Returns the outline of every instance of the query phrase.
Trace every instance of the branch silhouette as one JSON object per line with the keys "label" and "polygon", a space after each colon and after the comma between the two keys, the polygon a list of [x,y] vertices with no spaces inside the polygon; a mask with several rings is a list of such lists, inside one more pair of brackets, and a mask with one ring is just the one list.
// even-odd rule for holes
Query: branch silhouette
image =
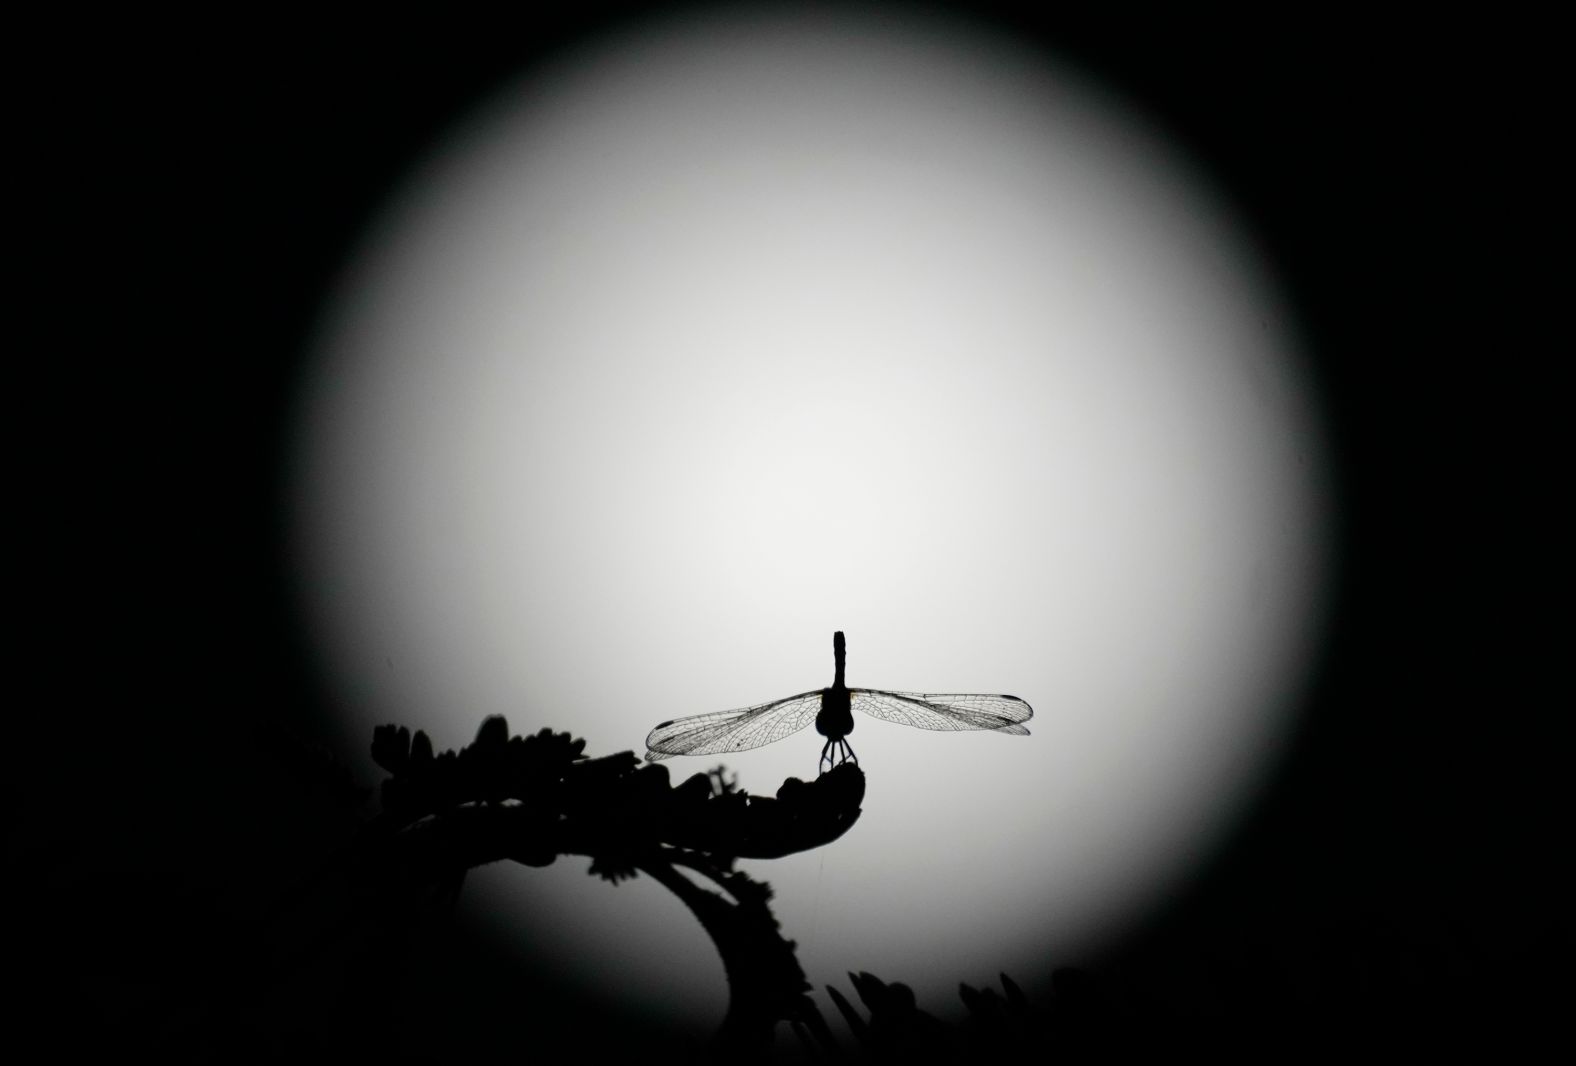
{"label": "branch silhouette", "polygon": [[[391,775],[381,783],[381,811],[342,858],[356,860],[358,878],[379,905],[359,909],[348,921],[380,917],[397,926],[400,913],[457,897],[469,868],[505,859],[540,868],[565,855],[589,856],[591,873],[616,884],[644,873],[679,897],[710,936],[724,963],[730,991],[729,1006],[713,1047],[717,1054],[748,1052],[769,1045],[777,1021],[789,1021],[823,1031],[792,941],[785,939],[770,908],[771,888],[733,867],[737,858],[775,858],[821,846],[842,837],[861,814],[866,779],[857,764],[842,765],[810,782],[786,779],[773,798],[747,794],[719,768],[672,785],[666,765],[642,763],[632,752],[588,759],[584,740],[546,729],[529,736],[510,736],[504,717],[485,719],[471,745],[437,754],[425,733],[391,725],[374,730],[373,760]],[[346,935],[345,922],[311,942],[287,966],[298,965]],[[706,889],[678,871],[682,867],[702,876],[721,891]],[[322,874],[294,894],[299,897],[321,880]]]}

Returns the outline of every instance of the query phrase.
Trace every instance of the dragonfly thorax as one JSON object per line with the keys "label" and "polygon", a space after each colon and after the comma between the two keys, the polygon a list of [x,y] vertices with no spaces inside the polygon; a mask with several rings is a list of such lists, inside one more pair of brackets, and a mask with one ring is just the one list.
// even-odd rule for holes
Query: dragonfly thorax
{"label": "dragonfly thorax", "polygon": [[815,720],[815,725],[818,733],[834,739],[846,736],[853,731],[854,725],[849,691],[842,683],[840,676],[832,687],[823,690],[821,698],[821,706]]}

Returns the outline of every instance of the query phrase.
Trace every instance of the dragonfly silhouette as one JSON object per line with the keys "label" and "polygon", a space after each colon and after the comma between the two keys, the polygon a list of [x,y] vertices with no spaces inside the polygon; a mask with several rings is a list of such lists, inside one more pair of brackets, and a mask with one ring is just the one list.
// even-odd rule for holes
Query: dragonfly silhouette
{"label": "dragonfly silhouette", "polygon": [[748,707],[661,722],[648,734],[646,760],[655,761],[677,755],[704,755],[752,749],[797,733],[814,721],[818,732],[826,738],[819,766],[823,773],[839,762],[858,761],[846,737],[854,729],[853,709],[879,719],[936,731],[987,730],[1026,736],[1030,732],[1023,724],[1034,715],[1027,702],[1011,695],[915,693],[845,687],[846,647],[843,632],[834,633],[835,678],[831,686]]}

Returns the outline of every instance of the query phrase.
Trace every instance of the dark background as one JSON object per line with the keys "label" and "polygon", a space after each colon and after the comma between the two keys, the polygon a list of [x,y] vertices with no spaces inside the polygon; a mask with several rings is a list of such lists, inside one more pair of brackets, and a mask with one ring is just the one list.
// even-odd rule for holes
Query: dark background
{"label": "dark background", "polygon": [[[661,1019],[572,1002],[472,929],[434,937],[410,974],[372,990],[331,959],[260,993],[255,982],[278,935],[256,925],[269,903],[351,834],[365,787],[335,776],[330,708],[291,604],[280,521],[290,493],[278,470],[287,401],[319,299],[391,186],[465,107],[529,63],[635,9],[592,3],[523,22],[478,16],[85,23],[24,33],[12,128],[19,331],[12,354],[22,621],[6,778],[14,969],[24,987],[12,1026],[76,1048],[159,1046],[175,1058],[303,1051],[519,1047],[578,1025],[659,1042]],[[966,9],[1047,43],[1156,115],[1208,164],[1274,258],[1305,325],[1339,466],[1341,559],[1332,623],[1298,743],[1274,787],[1192,891],[1113,948],[1102,973],[1130,975],[1156,1017],[1256,1017],[1266,994],[1297,1004],[1297,1024],[1318,1031],[1345,1015],[1392,1022],[1395,1031],[1522,1038],[1569,1011],[1571,942],[1565,675],[1553,671],[1570,612],[1556,508],[1570,481],[1554,464],[1564,410],[1554,366],[1570,342],[1554,329],[1556,213],[1548,26],[1282,14],[1261,23],[1149,14],[1040,16],[1008,3]]]}

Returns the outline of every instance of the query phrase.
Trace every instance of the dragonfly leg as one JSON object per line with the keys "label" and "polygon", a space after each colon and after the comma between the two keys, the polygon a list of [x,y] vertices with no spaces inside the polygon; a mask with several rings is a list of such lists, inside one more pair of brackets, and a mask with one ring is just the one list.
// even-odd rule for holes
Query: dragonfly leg
{"label": "dragonfly leg", "polygon": [[849,762],[857,764],[858,760],[845,737],[831,737],[824,746],[818,766],[819,773],[824,773],[838,765]]}

